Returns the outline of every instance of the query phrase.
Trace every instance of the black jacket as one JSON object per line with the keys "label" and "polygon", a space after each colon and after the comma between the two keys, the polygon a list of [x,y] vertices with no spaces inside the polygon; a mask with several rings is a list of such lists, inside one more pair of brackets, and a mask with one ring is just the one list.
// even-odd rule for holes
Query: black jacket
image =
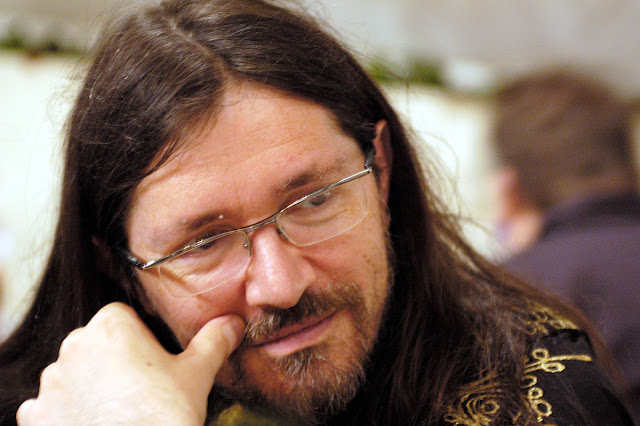
{"label": "black jacket", "polygon": [[636,423],[640,423],[640,197],[634,193],[595,198],[558,207],[548,214],[539,242],[506,262],[507,267],[525,278],[537,283],[581,309],[599,330],[630,385],[633,399],[630,404]]}

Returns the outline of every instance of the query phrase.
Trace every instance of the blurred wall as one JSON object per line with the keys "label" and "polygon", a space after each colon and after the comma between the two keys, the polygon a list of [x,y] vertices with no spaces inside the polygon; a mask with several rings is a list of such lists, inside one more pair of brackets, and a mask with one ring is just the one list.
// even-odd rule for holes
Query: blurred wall
{"label": "blurred wall", "polygon": [[19,317],[32,285],[40,271],[43,260],[47,253],[58,203],[58,185],[61,166],[60,146],[62,126],[69,107],[72,90],[69,78],[73,61],[63,57],[42,57],[35,59],[23,54],[0,51],[0,229],[3,234],[5,256],[3,260],[2,279],[5,283],[0,304],[0,336],[4,335],[15,323]]}

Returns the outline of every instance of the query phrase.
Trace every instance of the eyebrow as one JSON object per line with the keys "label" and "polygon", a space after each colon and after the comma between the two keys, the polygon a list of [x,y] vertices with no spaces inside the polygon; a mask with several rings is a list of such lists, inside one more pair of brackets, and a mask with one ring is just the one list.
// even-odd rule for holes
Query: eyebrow
{"label": "eyebrow", "polygon": [[303,172],[291,178],[287,181],[276,188],[275,192],[276,196],[282,194],[289,192],[306,185],[311,182],[321,181],[331,174],[338,174],[339,171],[343,169],[346,162],[342,157],[331,164],[324,167],[314,167]]}
{"label": "eyebrow", "polygon": [[[218,220],[227,216],[223,210],[217,211],[209,211],[183,220],[167,229],[159,230],[155,230],[150,233],[152,242],[157,245],[164,246],[170,246],[182,237],[192,234],[204,228],[208,225],[214,223]],[[315,166],[300,173],[292,177],[274,189],[274,198],[293,191],[310,183],[320,181],[331,175],[337,175],[340,171],[345,169],[346,161],[344,158],[338,158],[330,164],[322,167]],[[170,248],[170,250],[179,250],[181,246]],[[265,213],[265,217],[276,212]]]}
{"label": "eyebrow", "polygon": [[[155,229],[150,232],[150,239],[153,244],[159,246],[164,250],[169,250],[173,251],[181,248],[180,244],[185,245],[187,242],[177,244],[181,238],[184,238],[198,230],[203,228],[208,224],[213,223],[221,217],[225,217],[224,213],[211,211],[195,217],[187,219],[178,223],[162,229]],[[163,256],[169,254],[164,252]]]}

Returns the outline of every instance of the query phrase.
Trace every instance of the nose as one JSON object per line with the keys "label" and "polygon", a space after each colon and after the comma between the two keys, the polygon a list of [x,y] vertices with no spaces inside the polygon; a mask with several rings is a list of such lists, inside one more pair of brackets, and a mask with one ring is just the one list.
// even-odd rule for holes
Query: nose
{"label": "nose", "polygon": [[252,232],[252,259],[247,271],[245,289],[247,302],[251,307],[270,306],[284,309],[294,306],[316,277],[313,267],[309,261],[301,256],[300,249],[284,239],[275,226],[271,225]]}

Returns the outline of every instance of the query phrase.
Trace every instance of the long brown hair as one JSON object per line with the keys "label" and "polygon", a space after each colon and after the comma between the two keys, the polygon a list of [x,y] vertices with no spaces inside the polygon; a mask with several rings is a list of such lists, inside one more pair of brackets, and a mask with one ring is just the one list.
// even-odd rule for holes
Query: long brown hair
{"label": "long brown hair", "polygon": [[[395,285],[391,297],[387,325],[382,331],[365,387],[350,408],[350,413],[377,424],[434,423],[442,419],[445,404],[459,385],[492,370],[505,379],[507,400],[502,404],[516,412],[521,405],[518,395],[524,342],[514,317],[527,304],[520,291],[463,241],[456,223],[432,192],[406,130],[378,87],[349,52],[305,15],[258,0],[171,0],[123,19],[101,37],[68,122],[61,211],[51,255],[31,309],[20,327],[0,348],[0,414],[2,421],[11,422],[20,402],[38,393],[39,376],[44,367],[55,360],[60,343],[70,331],[85,324],[103,305],[118,300],[140,307],[128,266],[117,265],[109,271],[100,270],[93,240],[104,241],[110,248],[127,242],[123,224],[133,188],[148,174],[152,159],[163,153],[165,160],[178,150],[181,142],[215,112],[224,86],[233,79],[257,81],[313,101],[331,110],[344,130],[363,146],[374,137],[373,123],[385,118],[389,126],[393,148],[393,170],[388,207],[391,219],[389,232],[396,261]],[[168,348],[172,340],[157,332]]]}

